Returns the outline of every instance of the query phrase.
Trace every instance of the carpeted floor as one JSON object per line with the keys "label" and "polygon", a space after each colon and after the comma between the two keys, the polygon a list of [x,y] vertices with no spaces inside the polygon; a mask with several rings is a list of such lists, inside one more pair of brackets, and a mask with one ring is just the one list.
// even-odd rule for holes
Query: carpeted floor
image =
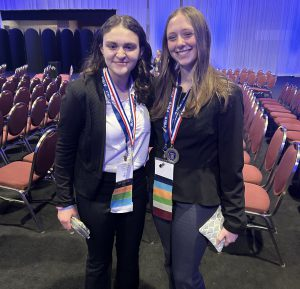
{"label": "carpeted floor", "polygon": [[[34,205],[45,226],[45,233],[38,233],[34,223],[23,206],[0,201],[0,289],[83,289],[86,250],[85,242],[82,237],[63,230],[56,218],[56,210],[53,205],[42,201],[52,197],[55,190],[53,184],[43,180],[33,192],[33,199],[38,200]],[[201,270],[205,278],[207,289],[296,289],[300,288],[300,195],[299,186],[292,186],[274,220],[278,230],[277,238],[279,246],[286,264],[285,268],[276,265],[277,258],[269,236],[266,232],[256,234],[254,242],[251,234],[247,232],[233,245],[220,254],[216,254],[213,249],[208,248],[201,266]],[[147,212],[144,234],[140,252],[140,269],[141,289],[168,289],[167,278],[163,264],[163,253],[161,245],[153,224],[151,215]],[[279,92],[280,88],[287,80],[278,81],[278,85],[274,90],[274,97]],[[256,251],[255,255],[251,249],[255,243]],[[296,84],[300,87],[299,80]]]}
{"label": "carpeted floor", "polygon": [[[0,207],[0,289],[82,289],[84,280],[84,266],[86,254],[85,243],[82,237],[63,230],[56,219],[56,209],[51,205],[35,204],[46,229],[45,233],[38,233],[32,220],[28,217],[27,212],[21,205],[13,205],[1,202]],[[298,289],[300,282],[300,268],[299,264],[300,252],[300,220],[299,215],[300,199],[294,199],[288,194],[275,220],[278,230],[277,239],[287,267],[282,268],[272,262],[277,260],[273,246],[267,233],[256,234],[257,257],[252,254],[250,248],[251,238],[247,233],[239,238],[236,244],[227,248],[225,253],[217,254],[211,248],[207,249],[201,267],[208,289],[218,288],[227,289],[237,288],[242,289]],[[141,289],[168,289],[167,277],[164,271],[163,262],[163,254],[161,245],[153,224],[151,216],[147,214],[144,234],[140,252]],[[51,196],[54,190],[54,186],[43,182],[34,192],[33,197],[42,199]]]}

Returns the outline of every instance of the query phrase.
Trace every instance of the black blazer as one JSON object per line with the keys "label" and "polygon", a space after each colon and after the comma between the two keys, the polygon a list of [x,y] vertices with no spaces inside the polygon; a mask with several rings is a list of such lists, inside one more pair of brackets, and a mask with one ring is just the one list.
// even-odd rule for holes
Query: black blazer
{"label": "black blazer", "polygon": [[[243,163],[243,147],[242,143],[243,129],[243,111],[242,92],[237,86],[229,97],[227,109],[224,112],[222,101],[215,95],[210,102],[203,107],[197,117],[187,118],[183,118],[176,138],[174,147],[178,150],[180,156],[179,162],[175,164],[174,170],[173,193],[173,200],[176,201],[190,203],[197,203],[206,206],[215,206],[221,204],[225,220],[224,227],[234,233],[239,231],[244,228],[246,221],[244,210],[244,187],[242,173]],[[159,119],[152,122],[152,143],[154,147],[152,154],[158,157],[162,157],[164,144],[162,127],[163,119]]]}
{"label": "black blazer", "polygon": [[58,205],[65,207],[75,203],[75,200],[73,191],[82,196],[89,199],[93,199],[97,192],[97,188],[101,180],[105,146],[106,130],[106,106],[104,93],[102,88],[101,75],[99,74],[90,76],[86,76],[69,83],[66,93],[62,100],[61,109],[61,116],[58,127],[58,137],[56,149],[55,176],[57,187],[57,192],[55,200]]}

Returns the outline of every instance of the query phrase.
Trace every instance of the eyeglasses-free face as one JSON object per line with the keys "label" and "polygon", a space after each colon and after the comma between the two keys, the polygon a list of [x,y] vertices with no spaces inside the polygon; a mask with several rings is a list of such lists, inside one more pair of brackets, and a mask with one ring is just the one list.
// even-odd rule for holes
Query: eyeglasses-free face
{"label": "eyeglasses-free face", "polygon": [[185,16],[179,13],[170,20],[167,27],[167,43],[169,52],[172,58],[183,68],[189,71],[191,71],[196,61],[197,57],[197,45],[194,30],[191,24]]}
{"label": "eyeglasses-free face", "polygon": [[141,54],[141,50],[139,44],[139,40],[138,35],[120,25],[111,29],[108,33],[104,34],[103,39],[103,45],[100,49],[104,57],[105,62],[112,78],[115,82],[119,78],[128,78],[132,70],[134,69]]}

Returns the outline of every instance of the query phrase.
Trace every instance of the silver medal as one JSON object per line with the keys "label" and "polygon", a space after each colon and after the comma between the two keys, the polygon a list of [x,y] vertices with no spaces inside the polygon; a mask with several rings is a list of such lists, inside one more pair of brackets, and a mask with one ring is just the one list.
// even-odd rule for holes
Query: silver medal
{"label": "silver medal", "polygon": [[179,153],[175,148],[171,147],[169,148],[165,151],[165,155],[167,159],[169,162],[174,164],[178,162],[179,160]]}

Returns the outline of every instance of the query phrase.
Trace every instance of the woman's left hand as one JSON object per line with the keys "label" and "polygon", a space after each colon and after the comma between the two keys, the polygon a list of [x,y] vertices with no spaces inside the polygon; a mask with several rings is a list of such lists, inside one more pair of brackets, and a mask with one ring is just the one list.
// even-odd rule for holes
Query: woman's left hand
{"label": "woman's left hand", "polygon": [[230,243],[234,243],[238,237],[238,234],[235,234],[230,232],[223,227],[219,234],[217,238],[217,246],[223,239],[225,240],[224,245],[225,247],[229,245]]}

